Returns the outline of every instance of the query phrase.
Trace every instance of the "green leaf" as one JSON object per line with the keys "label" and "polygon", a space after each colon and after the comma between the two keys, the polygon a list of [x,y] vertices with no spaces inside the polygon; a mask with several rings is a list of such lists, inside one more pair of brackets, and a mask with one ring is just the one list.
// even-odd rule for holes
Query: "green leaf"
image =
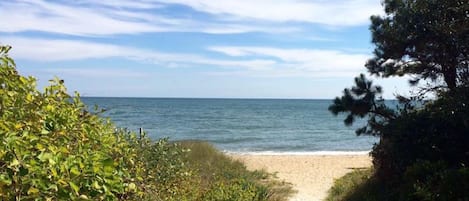
{"label": "green leaf", "polygon": [[92,186],[93,188],[97,190],[101,189],[101,185],[98,185],[100,184],[96,181],[93,181]]}
{"label": "green leaf", "polygon": [[0,184],[2,184],[11,185],[12,183],[12,181],[10,177],[6,175],[2,174],[0,174]]}
{"label": "green leaf", "polygon": [[56,191],[58,191],[58,186],[55,184],[50,184],[48,188],[49,189]]}
{"label": "green leaf", "polygon": [[35,194],[39,193],[39,190],[37,188],[31,187],[30,187],[27,192],[28,195]]}
{"label": "green leaf", "polygon": [[69,184],[70,186],[77,195],[79,194],[80,187],[75,184],[74,182],[70,181]]}
{"label": "green leaf", "polygon": [[15,167],[20,165],[20,163],[15,157],[10,164],[10,167]]}
{"label": "green leaf", "polygon": [[43,145],[39,143],[37,145],[36,143],[36,147],[35,145],[36,149],[38,149],[40,151],[44,151],[45,149],[44,145]]}
{"label": "green leaf", "polygon": [[104,167],[104,171],[105,175],[109,175],[113,174],[114,170],[114,161],[110,158],[107,159],[102,161]]}
{"label": "green leaf", "polygon": [[45,129],[43,129],[42,131],[41,129],[41,134],[44,135],[45,135],[50,133],[51,132]]}
{"label": "green leaf", "polygon": [[55,168],[51,168],[50,170],[51,172],[51,174],[53,177],[57,177],[58,174],[56,169]]}
{"label": "green leaf", "polygon": [[130,183],[128,187],[130,191],[136,191],[136,187],[135,183]]}
{"label": "green leaf", "polygon": [[45,152],[41,153],[36,157],[41,161],[43,162],[47,160],[49,160],[47,159],[51,157],[52,156],[48,153],[43,153]]}
{"label": "green leaf", "polygon": [[104,166],[108,166],[113,167],[114,166],[114,162],[112,158],[108,158],[102,161],[102,162]]}
{"label": "green leaf", "polygon": [[76,176],[80,175],[81,173],[76,166],[75,166],[71,168],[70,173]]}

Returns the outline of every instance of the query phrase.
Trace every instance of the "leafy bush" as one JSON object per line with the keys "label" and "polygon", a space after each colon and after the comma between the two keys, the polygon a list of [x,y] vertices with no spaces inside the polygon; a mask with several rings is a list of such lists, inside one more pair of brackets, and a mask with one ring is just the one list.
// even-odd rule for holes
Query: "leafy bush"
{"label": "leafy bush", "polygon": [[253,200],[251,201],[260,200],[266,200],[265,188],[258,188],[261,187],[252,182],[247,181],[242,179],[234,179],[225,184],[223,180],[216,183],[214,183],[212,187],[202,196],[202,200],[217,200],[230,201]]}
{"label": "leafy bush", "polygon": [[456,169],[448,167],[444,161],[435,162],[424,161],[417,163],[407,169],[404,179],[404,184],[413,190],[401,191],[410,194],[402,196],[403,197],[413,198],[407,200],[435,201],[439,200],[443,201],[450,200],[463,201],[469,199],[469,168],[465,167]]}
{"label": "leafy bush", "polygon": [[326,197],[325,201],[337,201],[346,200],[345,198],[351,199],[349,198],[351,194],[356,191],[359,186],[364,185],[364,184],[372,175],[372,170],[370,169],[367,169],[363,170],[355,170],[334,181],[334,185],[329,189],[327,199]]}
{"label": "leafy bush", "polygon": [[10,47],[1,47],[0,88],[0,200],[39,199],[50,199],[69,200],[82,199],[105,200],[125,200],[143,198],[154,200],[183,200],[182,198],[196,197],[191,194],[192,186],[192,171],[187,168],[182,160],[184,150],[176,145],[169,143],[165,139],[153,142],[146,138],[138,139],[135,134],[115,127],[110,121],[89,112],[76,93],[74,98],[67,94],[62,80],[56,79],[50,81],[51,85],[41,92],[36,89],[36,80],[32,77],[23,77],[16,71],[14,62],[7,54]]}
{"label": "leafy bush", "polygon": [[161,139],[155,142],[149,140],[145,138],[140,141],[140,146],[138,149],[138,159],[142,162],[144,171],[141,179],[145,190],[144,198],[147,200],[162,200],[160,201],[173,200],[177,201],[186,200],[196,200],[199,195],[199,190],[200,180],[196,172],[185,162],[184,158],[188,150],[175,143],[171,143],[166,139]]}
{"label": "leafy bush", "polygon": [[450,168],[442,161],[436,162],[420,161],[412,166],[408,167],[403,177],[389,181],[376,176],[370,170],[352,172],[339,179],[334,182],[334,186],[330,189],[326,201],[382,201],[380,200],[395,201],[466,201],[469,196],[469,168],[465,167],[456,169]]}
{"label": "leafy bush", "polygon": [[32,77],[21,77],[16,70],[13,60],[7,56],[9,47],[2,46],[0,50],[0,152],[0,198],[4,200],[37,199],[96,199],[100,200],[125,199],[139,191],[132,177],[137,173],[134,167],[136,152],[135,148],[130,145],[123,133],[117,132],[111,123],[87,112],[85,105],[80,100],[78,94],[73,98],[67,94],[62,80],[52,80],[50,86],[46,87],[44,93],[36,90],[36,80]]}

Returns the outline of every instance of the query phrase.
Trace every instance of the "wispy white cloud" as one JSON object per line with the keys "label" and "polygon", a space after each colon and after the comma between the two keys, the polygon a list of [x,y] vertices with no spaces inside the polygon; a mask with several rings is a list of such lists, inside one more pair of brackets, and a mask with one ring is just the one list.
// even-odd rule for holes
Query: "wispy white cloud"
{"label": "wispy white cloud", "polygon": [[36,72],[42,72],[56,75],[61,77],[64,76],[69,76],[91,78],[141,78],[150,76],[149,74],[141,72],[137,72],[132,70],[126,69],[112,69],[112,70],[104,68],[86,68],[80,67],[82,68],[71,67],[73,68],[53,68],[37,69]]}
{"label": "wispy white cloud", "polygon": [[282,61],[282,65],[289,66],[289,69],[295,69],[301,72],[357,72],[361,70],[365,62],[369,56],[365,54],[347,53],[335,50],[311,49],[292,49],[264,47],[248,47],[226,46],[220,47],[210,47],[207,49],[235,57],[249,57],[256,56],[271,57]]}
{"label": "wispy white cloud", "polygon": [[327,42],[336,42],[340,40],[332,37],[313,36],[308,36],[303,38],[306,40],[311,41]]}
{"label": "wispy white cloud", "polygon": [[[287,22],[316,23],[331,26],[350,26],[366,24],[370,15],[378,13],[380,9],[379,3],[375,0],[319,1],[269,0],[226,0],[222,1],[200,0],[171,0],[151,1],[143,0],[93,1],[89,0],[77,1],[65,1],[22,0],[18,1],[0,1],[0,20],[1,32],[13,33],[28,31],[37,31],[84,36],[100,36],[118,34],[131,34],[161,32],[199,32],[217,34],[256,32],[274,33],[297,32],[303,30],[303,26],[290,24]],[[186,15],[171,12],[170,7],[177,4],[188,6],[198,12],[206,14],[204,18],[194,17],[192,12]]]}
{"label": "wispy white cloud", "polygon": [[216,66],[222,68],[242,68],[254,70],[267,68],[275,63],[275,61],[263,59],[235,60],[224,60],[209,58],[193,54],[171,53],[167,53],[130,47],[91,42],[80,40],[60,40],[38,39],[19,37],[5,37],[1,39],[5,44],[9,44],[13,46],[11,53],[14,58],[48,62],[53,61],[65,61],[91,59],[114,58],[123,58],[136,61],[148,63],[158,64],[158,66],[169,67],[205,65]]}
{"label": "wispy white cloud", "polygon": [[335,26],[349,26],[360,25],[368,23],[370,14],[381,14],[381,6],[379,1],[375,0],[331,0],[327,1],[321,0],[258,0],[254,1],[250,0],[226,0],[222,1],[204,0],[162,0],[162,2],[169,3],[177,3],[188,6],[199,11],[234,19],[253,19],[265,21],[282,22],[301,22],[316,23]]}
{"label": "wispy white cloud", "polygon": [[48,2],[39,0],[33,1],[26,1],[13,2],[5,1],[0,4],[0,13],[2,32],[40,31],[76,35],[104,35],[120,33],[123,34],[128,34],[146,32],[166,31],[162,26],[155,26],[145,21],[145,15],[137,14],[133,16],[126,16],[118,13],[113,10],[100,7],[91,8]]}
{"label": "wispy white cloud", "polygon": [[209,50],[225,54],[229,58],[210,57],[194,54],[168,53],[130,47],[91,42],[78,40],[58,40],[36,39],[17,37],[7,37],[2,39],[7,43],[13,45],[12,54],[15,58],[39,61],[62,61],[92,59],[115,58],[123,58],[134,61],[155,64],[155,66],[172,68],[183,67],[190,67],[195,68],[203,66],[215,69],[210,74],[224,74],[258,76],[293,77],[297,77],[312,76],[316,77],[323,76],[334,77],[353,76],[358,72],[362,71],[362,67],[369,55],[347,53],[334,50],[308,49],[286,49],[266,47],[246,47],[228,46],[208,47]]}
{"label": "wispy white cloud", "polygon": [[58,40],[40,39],[21,37],[3,37],[2,42],[13,46],[11,53],[15,58],[32,60],[37,61],[63,61],[87,59],[92,59],[116,57],[134,57],[137,55],[139,50],[135,49],[124,48],[116,45],[105,44],[89,42],[81,40]]}
{"label": "wispy white cloud", "polygon": [[153,1],[142,1],[130,0],[132,1],[126,0],[98,0],[100,1],[92,0],[82,0],[78,1],[72,2],[79,5],[91,5],[91,6],[95,5],[99,5],[116,8],[121,8],[142,9],[146,9],[161,8],[165,6],[163,5]]}
{"label": "wispy white cloud", "polygon": [[158,14],[158,8],[164,8],[161,3],[146,1],[81,1],[74,4],[70,4],[37,0],[25,0],[21,1],[8,1],[0,2],[0,25],[2,28],[0,32],[6,32],[11,33],[29,31],[37,31],[84,36],[98,36],[118,34],[131,34],[155,32],[200,32],[218,34],[234,33],[257,32],[280,32],[295,31],[295,28],[287,26],[279,30],[270,25],[256,25],[240,22],[226,23],[218,22],[215,20],[206,21],[189,18],[183,18],[175,16],[165,16]]}

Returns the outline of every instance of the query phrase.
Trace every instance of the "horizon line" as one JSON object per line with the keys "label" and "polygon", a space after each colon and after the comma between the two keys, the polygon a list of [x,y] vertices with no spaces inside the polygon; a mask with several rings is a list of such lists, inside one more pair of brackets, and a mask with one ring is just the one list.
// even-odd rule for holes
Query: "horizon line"
{"label": "horizon line", "polygon": [[[144,96],[140,97],[132,96],[80,96],[80,98],[124,98],[145,99],[223,99],[244,100],[333,100],[336,98],[284,98],[264,97],[162,97]],[[386,100],[398,100],[396,99],[383,99]]]}

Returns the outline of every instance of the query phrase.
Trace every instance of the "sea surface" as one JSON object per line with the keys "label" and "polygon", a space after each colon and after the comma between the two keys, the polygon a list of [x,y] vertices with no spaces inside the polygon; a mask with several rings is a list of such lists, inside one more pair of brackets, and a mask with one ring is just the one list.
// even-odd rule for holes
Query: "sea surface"
{"label": "sea surface", "polygon": [[333,100],[259,99],[201,99],[179,98],[97,98],[85,97],[81,99],[92,109],[95,105],[107,111],[100,115],[110,118],[117,126],[126,128],[138,132],[138,128],[143,128],[149,138],[156,139],[167,137],[171,140],[203,140],[212,143],[218,148],[227,152],[258,154],[327,154],[364,153],[370,150],[377,139],[369,136],[355,136],[355,129],[365,123],[361,121],[352,127],[348,127],[343,124],[344,116],[333,116],[327,109]]}

